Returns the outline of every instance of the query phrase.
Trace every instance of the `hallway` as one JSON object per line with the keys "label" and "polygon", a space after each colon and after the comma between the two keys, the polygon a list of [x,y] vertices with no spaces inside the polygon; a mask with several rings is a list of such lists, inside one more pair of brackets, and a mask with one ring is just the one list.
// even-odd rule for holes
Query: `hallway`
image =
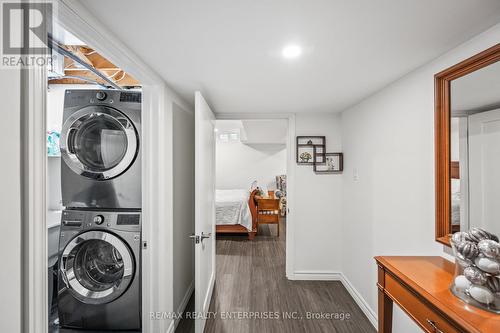
{"label": "hallway", "polygon": [[[286,224],[281,220],[280,239],[273,236],[276,232],[274,226],[260,226],[258,235],[253,242],[242,236],[217,236],[217,277],[210,308],[210,312],[217,312],[216,318],[207,320],[205,332],[233,332],[237,333],[258,332],[373,332],[376,331],[340,282],[336,281],[288,281],[285,276],[285,246]],[[306,319],[307,312],[343,317],[345,319]],[[263,316],[269,315],[272,319],[255,319],[227,318],[231,314],[236,317],[250,315],[250,311]],[[191,330],[194,326],[182,320],[176,332],[186,332]],[[293,318],[284,319],[287,314]],[[227,316],[223,320],[220,316]]]}

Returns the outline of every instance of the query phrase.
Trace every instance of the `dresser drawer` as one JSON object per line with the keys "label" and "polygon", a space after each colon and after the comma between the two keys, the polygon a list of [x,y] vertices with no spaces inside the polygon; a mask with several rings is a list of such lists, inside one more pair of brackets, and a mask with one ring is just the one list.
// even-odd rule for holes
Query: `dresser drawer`
{"label": "dresser drawer", "polygon": [[258,223],[278,223],[279,221],[279,216],[276,214],[259,214],[258,217]]}
{"label": "dresser drawer", "polygon": [[[438,313],[434,312],[432,308],[424,303],[414,294],[397,281],[389,274],[385,274],[385,289],[392,299],[402,307],[426,332],[433,333],[457,333],[461,332],[445,319]],[[432,326],[431,321],[435,325],[436,329]]]}

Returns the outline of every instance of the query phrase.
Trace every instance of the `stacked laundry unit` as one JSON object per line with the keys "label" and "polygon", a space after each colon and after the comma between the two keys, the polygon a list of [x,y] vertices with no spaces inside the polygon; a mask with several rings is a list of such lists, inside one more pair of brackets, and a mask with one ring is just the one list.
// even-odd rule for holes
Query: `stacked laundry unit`
{"label": "stacked laundry unit", "polygon": [[63,207],[59,248],[58,297],[59,322],[61,327],[100,330],[141,330],[141,163],[140,144],[141,122],[141,92],[114,90],[67,90],[65,95],[63,121],[61,137],[61,175]]}

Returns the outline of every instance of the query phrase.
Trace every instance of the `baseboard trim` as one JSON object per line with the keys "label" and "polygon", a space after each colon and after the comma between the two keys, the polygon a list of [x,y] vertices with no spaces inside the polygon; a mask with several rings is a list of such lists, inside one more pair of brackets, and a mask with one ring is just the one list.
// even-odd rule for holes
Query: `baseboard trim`
{"label": "baseboard trim", "polygon": [[288,279],[293,280],[307,280],[328,281],[341,281],[342,277],[342,273],[340,272],[326,271],[296,271],[292,274],[293,275],[288,277]]}
{"label": "baseboard trim", "polygon": [[215,284],[215,272],[213,272],[209,282],[209,288],[205,299],[203,303],[203,312],[208,312],[209,308],[212,298],[214,288]]}
{"label": "baseboard trim", "polygon": [[[191,297],[194,291],[194,281],[192,281],[189,286],[176,312],[177,314],[184,313]],[[167,331],[169,333],[174,333],[180,321],[180,318],[175,318],[171,323],[168,328]]]}
{"label": "baseboard trim", "polygon": [[296,271],[287,279],[294,280],[305,280],[328,281],[340,281],[373,326],[376,328],[378,327],[378,320],[376,314],[366,301],[356,289],[346,276],[342,272],[328,271]]}
{"label": "baseboard trim", "polygon": [[356,289],[354,286],[347,278],[342,272],[342,278],[341,282],[359,307],[368,319],[376,330],[378,326],[378,320],[376,314],[366,301]]}

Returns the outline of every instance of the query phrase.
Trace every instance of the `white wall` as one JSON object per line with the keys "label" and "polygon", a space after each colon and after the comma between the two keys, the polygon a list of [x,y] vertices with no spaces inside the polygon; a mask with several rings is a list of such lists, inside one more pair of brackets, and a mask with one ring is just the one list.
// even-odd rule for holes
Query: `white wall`
{"label": "white wall", "polygon": [[[486,32],[393,83],[389,86],[342,113],[342,143],[345,156],[345,169],[343,178],[342,270],[373,310],[377,310],[376,267],[373,257],[377,255],[443,255],[443,248],[434,241],[434,107],[434,74],[495,44],[500,40],[500,24]],[[394,332],[422,332],[408,317],[396,310]],[[353,169],[359,170],[359,181],[353,181]]]}
{"label": "white wall", "polygon": [[[294,210],[293,223],[294,221],[295,247],[294,253],[286,253],[294,256],[294,272],[299,279],[301,274],[328,274],[340,271],[341,261],[341,201],[342,174],[315,174],[311,166],[302,166],[295,164],[295,180],[294,207],[290,208]],[[340,121],[340,114],[296,114],[296,135],[326,135],[327,152],[342,152]]]}
{"label": "white wall", "polygon": [[189,111],[185,111],[175,103],[173,106],[173,150],[174,154],[173,165],[173,190],[174,194],[173,199],[173,303],[174,311],[183,310],[178,307],[185,305],[184,302],[188,300],[189,294],[194,286],[194,244],[188,236],[194,233],[194,160],[195,156],[194,149],[194,114]]}
{"label": "white wall", "polygon": [[62,123],[64,107],[64,101],[65,91],[69,89],[86,89],[84,90],[93,89],[102,89],[100,86],[92,84],[49,84],[47,94],[47,130],[56,130],[60,132],[62,127]]}
{"label": "white wall", "polygon": [[244,144],[238,141],[234,142],[222,142],[218,141],[216,145],[216,187],[219,189],[249,189],[253,181],[257,180],[260,186],[266,186],[268,190],[276,190],[276,185],[275,176],[286,174],[286,165],[287,161],[286,146],[274,144]]}
{"label": "white wall", "polygon": [[0,291],[2,300],[9,300],[0,302],[0,332],[21,332],[21,326],[21,204],[21,189],[20,124],[20,72],[15,69],[0,69],[0,91],[2,91],[2,121],[0,121],[0,132],[3,137],[0,152],[4,162],[0,164],[2,176],[2,189],[0,193],[0,202],[2,214],[0,225],[0,234],[2,238],[0,245],[0,251],[3,267],[0,271]]}
{"label": "white wall", "polygon": [[[64,101],[65,91],[68,89],[99,89],[99,86],[89,84],[85,85],[52,84],[48,86],[47,97],[47,117],[46,121],[47,127],[47,131],[57,131],[61,133],[64,105]],[[48,179],[47,186],[47,204],[49,210],[59,210],[63,209],[61,191],[61,180],[60,157],[48,157],[47,174]],[[46,224],[50,225],[57,222],[55,221],[48,220]],[[51,218],[51,213],[47,216]]]}

